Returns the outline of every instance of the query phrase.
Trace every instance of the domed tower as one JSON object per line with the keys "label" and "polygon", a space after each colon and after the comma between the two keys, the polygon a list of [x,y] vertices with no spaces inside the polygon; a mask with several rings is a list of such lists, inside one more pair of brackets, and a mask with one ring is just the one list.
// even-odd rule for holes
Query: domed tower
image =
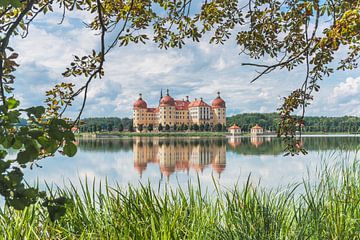
{"label": "domed tower", "polygon": [[170,125],[168,126],[173,126],[176,120],[175,117],[176,114],[175,101],[169,94],[169,90],[167,88],[167,93],[160,101],[159,109],[160,113],[159,114],[159,124],[162,124],[163,126]]}
{"label": "domed tower", "polygon": [[133,106],[133,126],[136,130],[140,125],[145,125],[146,121],[147,103],[142,99],[142,95],[140,92],[139,97],[134,103]]}
{"label": "domed tower", "polygon": [[226,123],[226,106],[225,102],[220,96],[220,92],[217,92],[218,96],[212,101],[212,105],[213,117],[214,125],[218,124],[225,125]]}

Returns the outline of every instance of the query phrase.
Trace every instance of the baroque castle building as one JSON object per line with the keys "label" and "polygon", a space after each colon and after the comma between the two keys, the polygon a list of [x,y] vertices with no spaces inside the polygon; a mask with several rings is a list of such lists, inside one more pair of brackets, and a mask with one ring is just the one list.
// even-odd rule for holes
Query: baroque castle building
{"label": "baroque castle building", "polygon": [[139,94],[139,98],[133,103],[133,127],[138,130],[139,126],[144,127],[152,126],[156,130],[160,125],[164,127],[168,125],[171,127],[185,125],[189,127],[193,125],[202,125],[209,124],[211,127],[219,124],[224,126],[226,123],[226,105],[224,100],[220,96],[220,92],[218,92],[218,96],[212,101],[211,105],[207,104],[202,98],[189,101],[188,95],[185,100],[176,100],[170,96],[168,89],[167,93],[164,97],[160,96],[159,106],[155,108],[148,108],[146,101],[142,98],[142,94]]}

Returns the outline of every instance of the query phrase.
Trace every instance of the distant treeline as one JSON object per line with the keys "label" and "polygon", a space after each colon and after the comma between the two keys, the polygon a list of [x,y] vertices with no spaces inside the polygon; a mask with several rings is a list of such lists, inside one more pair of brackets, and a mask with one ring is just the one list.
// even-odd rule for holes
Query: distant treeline
{"label": "distant treeline", "polygon": [[85,118],[81,120],[82,124],[80,126],[80,131],[82,132],[86,132],[107,131],[132,131],[132,119],[128,118],[108,117],[103,117],[101,118]]}
{"label": "distant treeline", "polygon": [[[342,117],[305,117],[305,121],[304,132],[344,132],[351,133],[360,132],[360,117],[348,116]],[[278,113],[245,113],[236,115],[227,118],[227,125],[228,127],[234,124],[234,123],[241,127],[243,132],[249,132],[251,127],[258,124],[264,128],[265,130],[276,131],[280,119]],[[101,118],[88,118],[82,119],[83,124],[79,127],[81,132],[110,131],[133,131],[132,123],[132,119],[128,118],[106,117]]]}
{"label": "distant treeline", "polygon": [[[350,116],[345,116],[341,117],[305,117],[305,125],[303,129],[306,132],[343,132],[354,133],[360,131],[360,117]],[[246,132],[250,130],[250,128],[256,124],[258,124],[264,128],[265,130],[276,131],[280,118],[277,113],[244,113],[236,115],[227,118],[227,125],[229,126],[235,123],[243,129],[241,130]]]}

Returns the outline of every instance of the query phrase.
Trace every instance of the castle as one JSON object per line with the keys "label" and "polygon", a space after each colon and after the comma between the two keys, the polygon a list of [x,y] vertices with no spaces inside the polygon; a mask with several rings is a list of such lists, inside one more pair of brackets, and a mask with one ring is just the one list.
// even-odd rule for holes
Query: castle
{"label": "castle", "polygon": [[224,100],[220,96],[220,92],[218,92],[218,96],[213,100],[211,106],[205,102],[200,98],[190,102],[188,96],[186,96],[186,100],[174,100],[169,94],[169,89],[164,97],[160,96],[159,106],[156,108],[148,108],[146,103],[143,99],[141,94],[139,94],[139,98],[133,103],[133,127],[138,131],[150,127],[154,130],[162,130],[158,128],[167,127],[173,128],[176,126],[186,126],[189,128],[192,126],[208,125],[209,127],[213,127],[217,125],[224,126],[226,123],[226,105]]}

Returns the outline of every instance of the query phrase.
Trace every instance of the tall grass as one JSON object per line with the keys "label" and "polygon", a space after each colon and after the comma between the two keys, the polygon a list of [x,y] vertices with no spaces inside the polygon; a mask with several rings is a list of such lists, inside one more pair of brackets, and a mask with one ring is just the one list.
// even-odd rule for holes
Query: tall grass
{"label": "tall grass", "polygon": [[30,207],[23,211],[16,211],[5,206],[0,213],[0,223],[2,238],[9,239],[360,239],[360,163],[356,162],[350,165],[344,164],[323,167],[316,181],[308,179],[299,184],[274,190],[267,190],[251,184],[250,177],[244,186],[234,186],[232,190],[223,190],[215,183],[215,193],[201,192],[201,188],[189,184],[187,188],[168,189],[161,194],[148,185],[137,187],[129,186],[126,190],[118,186],[112,188],[106,183],[97,186],[93,183],[83,182],[80,189],[76,189],[72,184],[67,188],[63,189],[49,190],[53,195],[65,195],[68,199],[66,215],[54,223],[50,221],[45,210],[38,204]]}

